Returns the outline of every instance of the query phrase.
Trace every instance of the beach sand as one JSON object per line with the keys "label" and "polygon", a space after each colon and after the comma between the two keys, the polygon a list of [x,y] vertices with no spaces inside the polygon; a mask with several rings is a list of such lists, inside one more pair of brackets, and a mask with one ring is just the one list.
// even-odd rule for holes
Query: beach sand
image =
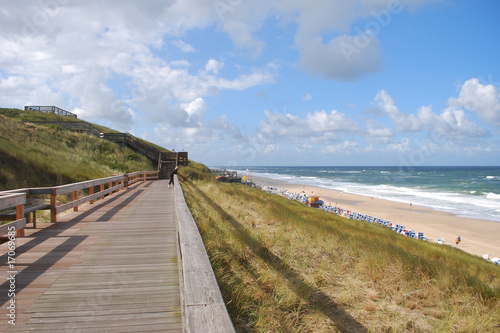
{"label": "beach sand", "polygon": [[[328,204],[359,213],[386,220],[396,224],[404,225],[408,229],[418,232],[423,232],[430,242],[436,243],[439,237],[445,238],[445,245],[457,247],[471,254],[481,256],[485,254],[490,254],[490,258],[495,257],[500,257],[500,222],[459,217],[453,214],[415,205],[358,195],[322,188],[290,183],[273,179],[252,176],[252,181],[259,185],[266,185],[284,189],[293,192],[302,193],[303,191],[308,195],[319,196],[321,200]],[[462,240],[460,244],[456,246],[455,240],[459,234]]]}

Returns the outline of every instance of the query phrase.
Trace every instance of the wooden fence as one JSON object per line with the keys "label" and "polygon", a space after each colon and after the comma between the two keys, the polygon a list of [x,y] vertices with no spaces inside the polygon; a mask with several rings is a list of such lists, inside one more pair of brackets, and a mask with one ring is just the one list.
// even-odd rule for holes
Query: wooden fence
{"label": "wooden fence", "polygon": [[[132,173],[76,183],[53,187],[23,189],[10,191],[0,192],[0,213],[0,217],[7,219],[12,216],[16,221],[0,226],[0,235],[4,235],[14,227],[17,232],[18,236],[23,236],[25,227],[30,213],[34,213],[34,223],[36,223],[36,210],[51,210],[51,222],[57,222],[57,214],[72,209],[77,212],[79,206],[89,201],[92,205],[97,199],[103,199],[105,195],[110,195],[131,185],[139,181],[154,180],[158,179],[158,171],[142,171]],[[49,196],[50,204],[36,204],[27,205],[34,196]],[[69,202],[62,203],[58,203],[57,196],[66,194],[72,195]]]}
{"label": "wooden fence", "polygon": [[15,207],[15,221],[4,225],[0,225],[0,235],[10,234],[9,232],[16,231],[16,235],[19,237],[24,236],[24,230],[26,223],[26,219],[24,216],[24,206],[26,202],[26,194],[8,194],[2,195],[0,192],[0,211],[14,207]]}
{"label": "wooden fence", "polygon": [[220,290],[201,236],[195,221],[186,203],[182,189],[175,174],[175,210],[178,224],[179,250],[180,259],[179,264],[180,279],[182,296],[181,300],[182,314],[185,328],[183,332],[228,333],[236,333]]}

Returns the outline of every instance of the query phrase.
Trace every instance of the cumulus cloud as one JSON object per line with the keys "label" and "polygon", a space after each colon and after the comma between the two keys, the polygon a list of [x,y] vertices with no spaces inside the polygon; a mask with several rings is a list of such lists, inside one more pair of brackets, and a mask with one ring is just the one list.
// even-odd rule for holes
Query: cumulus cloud
{"label": "cumulus cloud", "polygon": [[358,79],[365,74],[379,72],[382,67],[381,54],[382,46],[377,36],[391,23],[393,18],[407,8],[414,10],[426,4],[441,0],[358,0],[354,1],[334,0],[327,1],[319,0],[304,1],[300,0],[292,0],[271,2],[263,0],[247,1],[233,1],[225,2],[215,0],[214,6],[223,27],[238,48],[249,48],[254,56],[259,56],[266,44],[255,36],[266,20],[277,20],[278,26],[295,27],[295,46],[299,53],[301,66],[310,73],[331,79],[349,81]]}
{"label": "cumulus cloud", "polygon": [[466,115],[465,111],[460,109],[448,108],[442,111],[439,115],[433,112],[431,106],[423,106],[418,111],[418,117],[427,130],[449,136],[470,137],[480,136],[484,135],[484,130],[475,123],[470,120]]}
{"label": "cumulus cloud", "polygon": [[491,84],[487,85],[481,84],[478,79],[474,78],[465,82],[461,88],[458,98],[451,98],[447,101],[451,108],[464,108],[472,110],[485,122],[500,126],[500,95],[499,88]]}
{"label": "cumulus cloud", "polygon": [[195,48],[178,37],[190,29],[213,24],[217,17],[210,2],[194,0],[172,1],[150,1],[144,4],[129,0],[109,3],[110,11],[103,11],[101,2],[89,0],[83,3],[63,0],[48,1],[24,1],[22,7],[12,1],[3,5],[0,14],[0,23],[3,33],[0,37],[0,81],[4,92],[11,91],[0,96],[0,101],[3,105],[21,107],[25,104],[55,104],[94,121],[98,119],[115,125],[117,129],[132,130],[139,113],[146,116],[141,119],[167,121],[171,125],[183,127],[195,127],[203,123],[204,113],[189,105],[221,90],[243,90],[254,86],[274,82],[274,69],[270,66],[255,68],[232,78],[219,76],[224,63],[208,58],[205,68],[197,73],[191,72],[192,64],[183,59],[169,61],[158,56],[157,51],[164,47],[164,37],[177,37],[172,44],[186,52],[194,52]]}
{"label": "cumulus cloud", "polygon": [[205,102],[202,98],[198,98],[193,101],[189,103],[183,103],[179,106],[186,112],[187,116],[186,122],[186,127],[201,127],[203,122],[205,113],[208,108],[207,104]]}
{"label": "cumulus cloud", "polygon": [[421,122],[415,115],[411,114],[407,114],[401,111],[395,104],[394,99],[384,90],[380,90],[377,94],[374,99],[375,104],[383,111],[388,115],[394,124],[398,132],[412,132],[417,131],[421,129]]}
{"label": "cumulus cloud", "polygon": [[389,127],[381,126],[375,121],[368,121],[365,132],[364,131],[365,134],[369,139],[371,143],[382,144],[388,143],[390,139],[390,138],[394,136],[393,130]]}
{"label": "cumulus cloud", "polygon": [[223,68],[224,64],[224,63],[216,61],[217,60],[211,59],[210,59],[205,66],[205,72],[207,73],[212,72],[215,74],[216,74]]}
{"label": "cumulus cloud", "polygon": [[316,111],[309,113],[303,118],[287,113],[288,114],[275,113],[266,109],[265,113],[267,120],[261,122],[258,136],[262,143],[275,140],[284,140],[290,142],[306,141],[311,141],[327,143],[327,142],[340,140],[342,133],[354,132],[359,130],[359,125],[344,114],[334,110],[330,112],[323,111]]}
{"label": "cumulus cloud", "polygon": [[[393,98],[384,90],[380,90],[374,98],[374,104],[392,120],[396,130],[400,133],[408,133],[422,131],[426,130],[432,133],[439,133],[442,135],[458,137],[476,137],[484,135],[485,131],[477,124],[472,121],[464,110],[456,107],[465,105],[459,102],[454,98],[450,98],[449,103],[451,106],[443,110],[438,114],[433,111],[431,106],[423,106],[417,110],[417,114],[407,113],[403,112],[397,107]],[[369,132],[390,134],[388,129],[373,132],[369,125]]]}

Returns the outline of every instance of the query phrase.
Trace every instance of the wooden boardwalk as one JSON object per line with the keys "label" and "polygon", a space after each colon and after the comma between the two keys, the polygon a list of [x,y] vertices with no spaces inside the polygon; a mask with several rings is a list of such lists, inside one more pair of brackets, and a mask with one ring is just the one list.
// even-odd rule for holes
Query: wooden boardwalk
{"label": "wooden boardwalk", "polygon": [[[59,222],[50,225],[35,234],[16,239],[15,262],[15,327],[9,324],[9,281],[0,281],[0,332],[155,332],[179,332],[183,329],[179,281],[178,244],[174,203],[174,189],[167,189],[167,181],[161,180],[141,183],[88,206],[80,207],[80,211],[60,216]],[[0,260],[0,277],[11,276],[7,255],[1,255]],[[7,253],[7,243],[0,244],[0,253]]]}

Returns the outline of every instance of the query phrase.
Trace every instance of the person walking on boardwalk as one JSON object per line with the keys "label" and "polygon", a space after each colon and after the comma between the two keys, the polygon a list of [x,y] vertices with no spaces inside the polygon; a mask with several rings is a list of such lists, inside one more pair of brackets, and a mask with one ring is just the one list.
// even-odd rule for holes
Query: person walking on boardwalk
{"label": "person walking on boardwalk", "polygon": [[178,166],[176,166],[172,172],[170,174],[170,180],[168,186],[169,189],[171,184],[172,186],[174,186],[174,175],[177,174],[178,168]]}

